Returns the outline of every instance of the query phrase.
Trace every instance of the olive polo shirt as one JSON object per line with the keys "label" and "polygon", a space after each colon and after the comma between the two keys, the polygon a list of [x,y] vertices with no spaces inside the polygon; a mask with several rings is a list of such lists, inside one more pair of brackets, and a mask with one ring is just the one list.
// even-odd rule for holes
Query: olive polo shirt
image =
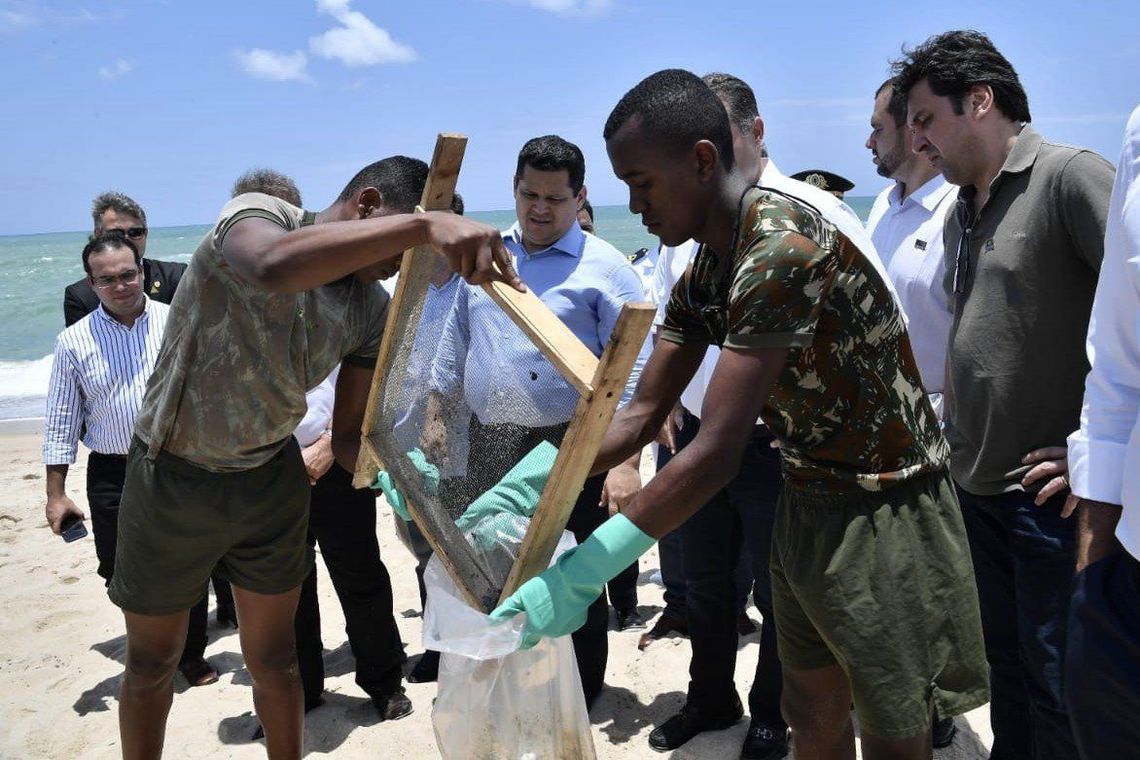
{"label": "olive polo shirt", "polygon": [[945,431],[951,447],[951,472],[956,482],[968,492],[984,496],[1023,489],[1019,481],[1030,468],[1020,462],[1026,453],[1044,446],[1065,446],[1066,437],[1078,427],[1085,377],[1090,368],[1085,353],[1085,338],[1103,250],[1104,231],[1115,169],[1093,151],[1048,142],[1026,124],[990,187],[989,199],[979,213],[973,214],[975,187],[963,187],[945,225],[946,287],[954,313],[947,367],[949,393]]}

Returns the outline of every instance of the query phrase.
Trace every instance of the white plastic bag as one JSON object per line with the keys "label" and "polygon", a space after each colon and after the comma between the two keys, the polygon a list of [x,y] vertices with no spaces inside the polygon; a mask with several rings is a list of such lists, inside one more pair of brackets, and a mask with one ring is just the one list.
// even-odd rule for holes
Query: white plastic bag
{"label": "white plastic bag", "polygon": [[[529,650],[518,650],[526,613],[513,618],[509,624],[497,623],[466,604],[437,557],[432,557],[423,576],[428,591],[423,630],[424,647],[442,652],[438,682],[438,695],[431,715],[438,748],[443,760],[592,760],[596,757],[571,638],[545,639]],[[524,535],[527,521],[516,517],[519,529],[499,532],[502,539],[492,553],[501,555],[497,564],[510,564],[519,547],[510,537]],[[576,544],[572,535],[564,531],[554,557]]]}

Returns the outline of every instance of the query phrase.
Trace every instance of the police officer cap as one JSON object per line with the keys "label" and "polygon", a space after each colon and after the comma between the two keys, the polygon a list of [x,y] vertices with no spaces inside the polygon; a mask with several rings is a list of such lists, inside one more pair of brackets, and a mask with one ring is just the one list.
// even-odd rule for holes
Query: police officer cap
{"label": "police officer cap", "polygon": [[823,170],[814,169],[797,172],[790,177],[829,192],[848,192],[855,186],[851,181],[837,174]]}

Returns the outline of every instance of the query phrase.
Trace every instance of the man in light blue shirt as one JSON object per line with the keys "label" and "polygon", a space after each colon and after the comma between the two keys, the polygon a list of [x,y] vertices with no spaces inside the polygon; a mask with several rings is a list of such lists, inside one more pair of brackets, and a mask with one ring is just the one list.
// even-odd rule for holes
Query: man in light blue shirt
{"label": "man in light blue shirt", "polygon": [[[433,404],[429,402],[429,421],[443,398],[462,396],[471,410],[470,449],[474,458],[468,467],[465,488],[468,502],[491,487],[527,452],[543,439],[559,445],[579,396],[555,368],[482,290],[461,285],[442,337],[432,373]],[[530,139],[520,153],[514,178],[514,192],[518,222],[502,234],[507,249],[513,254],[521,278],[597,357],[601,355],[624,304],[646,299],[641,281],[624,256],[613,247],[581,229],[576,215],[585,198],[584,159],[578,147],[554,135]],[[640,489],[637,456],[604,474],[587,481],[567,525],[581,541]],[[604,594],[590,609],[586,624],[573,635],[587,706],[601,690],[607,655],[608,606]],[[633,368],[620,404],[629,402],[648,353],[644,347]]]}

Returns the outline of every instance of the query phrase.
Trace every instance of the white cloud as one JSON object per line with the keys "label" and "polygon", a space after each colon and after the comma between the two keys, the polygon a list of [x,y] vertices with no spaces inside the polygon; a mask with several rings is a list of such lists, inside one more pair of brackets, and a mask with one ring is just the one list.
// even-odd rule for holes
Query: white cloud
{"label": "white cloud", "polygon": [[387,31],[379,27],[364,14],[350,9],[351,0],[317,0],[317,9],[334,17],[340,25],[309,39],[310,52],[325,58],[335,59],[350,67],[368,66],[386,63],[397,63],[413,61],[417,58],[416,52],[409,46],[396,42]]}
{"label": "white cloud", "polygon": [[98,69],[99,76],[105,80],[110,81],[120,78],[131,72],[134,67],[133,62],[123,59],[117,59],[114,64],[107,66],[103,66]]}
{"label": "white cloud", "polygon": [[515,0],[539,9],[566,16],[577,15],[585,16],[600,15],[614,6],[614,0]]}
{"label": "white cloud", "polygon": [[311,81],[306,71],[307,57],[304,52],[299,50],[291,53],[284,53],[257,48],[238,52],[238,59],[244,71],[252,77],[276,81]]}

